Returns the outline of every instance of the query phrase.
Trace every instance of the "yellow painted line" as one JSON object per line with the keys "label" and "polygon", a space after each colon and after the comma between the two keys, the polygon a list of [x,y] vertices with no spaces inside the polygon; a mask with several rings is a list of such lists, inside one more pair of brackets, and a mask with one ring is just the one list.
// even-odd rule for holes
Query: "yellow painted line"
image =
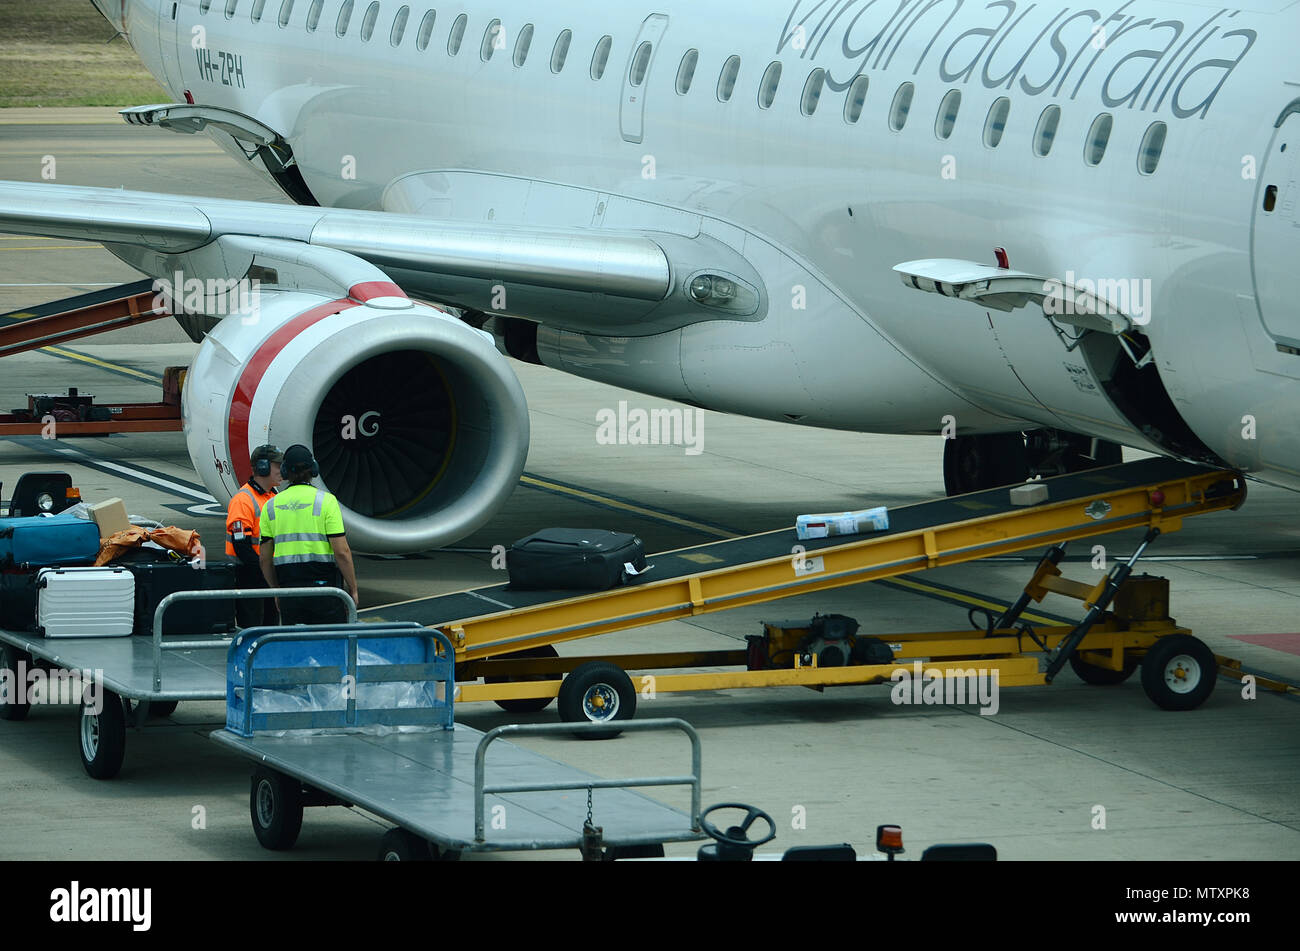
{"label": "yellow painted line", "polygon": [[[919,591],[934,594],[972,605],[989,609],[998,614],[1005,610],[1005,605],[995,602],[943,588],[936,587],[905,577],[888,578],[888,583]],[[1021,615],[1023,619],[1049,626],[1061,626],[1059,621],[1026,611]]]}
{"label": "yellow painted line", "polygon": [[69,351],[59,347],[50,346],[41,348],[41,352],[49,353],[134,376],[142,380],[156,384],[161,382],[159,377],[90,356]]}
{"label": "yellow painted line", "polygon": [[597,503],[657,520],[664,521],[719,538],[737,538],[737,534],[725,531],[668,513],[646,508],[630,503],[605,497],[595,493],[549,482],[524,475],[520,480],[522,484],[534,486],[580,499]]}

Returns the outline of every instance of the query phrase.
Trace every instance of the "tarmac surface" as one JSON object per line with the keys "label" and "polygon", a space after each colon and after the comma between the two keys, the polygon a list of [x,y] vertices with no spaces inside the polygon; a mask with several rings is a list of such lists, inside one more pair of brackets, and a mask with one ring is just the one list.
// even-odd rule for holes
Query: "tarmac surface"
{"label": "tarmac surface", "polygon": [[[1136,677],[1109,689],[1083,685],[1067,668],[1053,686],[1003,689],[996,715],[982,717],[975,706],[895,706],[886,687],[844,687],[818,693],[795,687],[642,697],[637,715],[680,717],[697,726],[704,743],[704,802],[743,801],[766,809],[777,821],[776,847],[845,842],[870,853],[877,824],[900,823],[912,858],[931,842],[988,841],[1003,859],[1300,859],[1300,698],[1261,691],[1251,700],[1227,677],[1203,706],[1188,713],[1166,713],[1149,702]],[[528,396],[533,437],[525,477],[502,512],[455,548],[408,558],[359,557],[361,608],[380,615],[387,604],[501,581],[490,551],[547,525],[593,526],[636,532],[651,553],[791,525],[797,514],[924,501],[942,494],[940,438],[836,433],[705,413],[701,454],[688,456],[681,446],[598,445],[597,411],[673,403],[512,362]],[[225,714],[221,703],[194,703],[128,739],[125,766],[113,782],[89,779],[77,759],[75,707],[37,706],[25,722],[0,722],[0,859],[366,859],[386,825],[354,808],[309,809],[297,848],[281,854],[261,850],[248,824],[248,765],[206,737]],[[1155,543],[1141,567],[1171,580],[1173,615],[1213,648],[1265,676],[1300,683],[1300,497],[1254,484],[1243,510],[1195,518]],[[202,138],[127,126],[110,110],[30,110],[0,112],[0,179],[39,182],[52,155],[58,182],[279,201],[273,186]],[[971,597],[1014,600],[1038,560],[1036,552],[912,575],[913,587],[868,584],[561,645],[561,654],[736,648],[765,621],[837,612],[857,618],[866,633],[963,629]],[[68,470],[87,501],[120,496],[130,513],[197,530],[215,547],[223,530],[177,433],[73,439],[0,438],[0,484],[9,489],[25,470]],[[164,367],[187,364],[198,348],[169,320],[5,359],[0,365],[0,405],[21,407],[25,394],[77,387],[101,400],[157,401]],[[139,275],[96,244],[0,235],[0,313],[135,279]],[[533,749],[604,775],[675,772],[689,763],[685,742],[672,734],[639,734],[597,744],[550,738],[526,742]],[[1067,575],[1092,583],[1091,545],[1104,544],[1111,559],[1132,551],[1137,532],[1072,545]],[[482,730],[507,722],[554,722],[554,711],[514,717],[489,704],[465,704],[459,720]],[[1053,595],[1038,610],[1075,619],[1079,605]],[[691,856],[696,846],[679,843],[668,855]],[[682,806],[684,798],[670,790],[655,797]]]}

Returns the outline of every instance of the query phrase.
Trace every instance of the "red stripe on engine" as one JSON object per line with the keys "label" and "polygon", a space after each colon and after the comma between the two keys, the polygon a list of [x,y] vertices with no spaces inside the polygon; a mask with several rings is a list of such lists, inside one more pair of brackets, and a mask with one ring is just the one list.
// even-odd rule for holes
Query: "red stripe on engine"
{"label": "red stripe on engine", "polygon": [[363,303],[371,299],[379,297],[393,297],[406,298],[405,294],[400,287],[393,283],[381,281],[373,281],[355,284],[349,290],[349,297],[356,301]]}
{"label": "red stripe on engine", "polygon": [[235,389],[230,408],[228,427],[228,447],[238,484],[243,485],[252,475],[250,458],[251,450],[248,427],[252,402],[263,376],[275,358],[298,334],[321,320],[358,305],[354,300],[340,299],[313,308],[300,314],[275,331],[255,352],[245,365]]}

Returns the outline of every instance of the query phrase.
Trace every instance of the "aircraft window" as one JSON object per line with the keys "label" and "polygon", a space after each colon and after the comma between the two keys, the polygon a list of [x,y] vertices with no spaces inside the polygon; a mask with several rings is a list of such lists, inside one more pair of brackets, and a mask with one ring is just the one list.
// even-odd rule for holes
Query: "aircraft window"
{"label": "aircraft window", "polygon": [[201,0],[199,11],[202,14],[207,14],[211,6],[212,0]]}
{"label": "aircraft window", "polygon": [[606,34],[598,43],[594,52],[590,67],[590,75],[593,80],[601,80],[605,71],[612,44],[612,37]]}
{"label": "aircraft window", "polygon": [[914,93],[914,85],[908,81],[899,86],[892,101],[889,117],[889,128],[896,132],[903,130],[907,120]]}
{"label": "aircraft window", "polygon": [[424,14],[419,27],[416,40],[416,46],[419,51],[426,50],[430,41],[436,19],[436,10],[430,9]]}
{"label": "aircraft window", "polygon": [[1278,189],[1278,185],[1270,185],[1266,187],[1263,205],[1263,210],[1268,213],[1272,213],[1276,207]]}
{"label": "aircraft window", "polygon": [[306,19],[306,28],[308,32],[314,32],[316,31],[324,4],[324,0],[312,0]]}
{"label": "aircraft window", "polygon": [[513,60],[515,67],[522,67],[525,63],[528,56],[534,32],[534,25],[529,23],[522,28],[517,37]]}
{"label": "aircraft window", "polygon": [[401,44],[409,16],[409,6],[403,5],[396,14],[394,20],[390,33],[390,45],[397,47]]}
{"label": "aircraft window", "polygon": [[741,61],[739,55],[732,55],[725,62],[721,72],[717,86],[717,98],[722,102],[728,102],[733,94]]}
{"label": "aircraft window", "polygon": [[825,79],[825,70],[821,68],[816,68],[810,74],[805,84],[801,104],[801,110],[805,116],[812,116],[816,111],[823,88]]}
{"label": "aircraft window", "polygon": [[635,87],[640,86],[644,81],[653,50],[652,44],[648,41],[644,41],[638,48],[634,56],[629,72],[629,83]]}
{"label": "aircraft window", "polygon": [[1033,144],[1034,153],[1041,157],[1046,157],[1051,151],[1059,124],[1061,111],[1058,105],[1048,105],[1041,114],[1036,127]]}
{"label": "aircraft window", "polygon": [[1139,155],[1139,169],[1142,174],[1149,175],[1154,173],[1158,165],[1166,139],[1167,128],[1165,123],[1157,121],[1149,127],[1143,138]]}
{"label": "aircraft window", "polygon": [[360,36],[363,41],[368,41],[371,39],[378,15],[380,6],[378,0],[374,0],[368,7],[364,16],[361,29]]}
{"label": "aircraft window", "polygon": [[770,108],[775,98],[782,71],[782,64],[778,61],[773,61],[766,69],[761,80],[758,95],[758,105],[764,109]]}
{"label": "aircraft window", "polygon": [[1084,155],[1086,164],[1090,166],[1097,166],[1103,159],[1108,143],[1114,120],[1110,114],[1100,114],[1094,121],[1088,133]]}
{"label": "aircraft window", "polygon": [[864,106],[869,84],[868,76],[858,75],[853,81],[849,88],[845,103],[844,112],[845,121],[851,124],[855,123],[859,120]]}
{"label": "aircraft window", "polygon": [[467,24],[467,15],[462,12],[456,19],[453,24],[448,40],[448,54],[453,56],[457,55],[461,47]]}
{"label": "aircraft window", "polygon": [[336,20],[336,35],[343,38],[346,35],[354,5],[352,0],[344,0]]}
{"label": "aircraft window", "polygon": [[553,49],[550,66],[552,72],[557,74],[561,72],[565,64],[572,39],[572,31],[566,28],[558,36]]}
{"label": "aircraft window", "polygon": [[698,50],[692,49],[685,53],[679,66],[676,81],[676,92],[682,96],[688,93],[692,83],[694,74],[698,63]]}
{"label": "aircraft window", "polygon": [[999,145],[1004,133],[1010,109],[1010,100],[1006,97],[999,97],[991,106],[987,116],[983,135],[985,145],[989,148],[995,148]]}
{"label": "aircraft window", "polygon": [[940,104],[935,123],[935,135],[941,140],[946,140],[951,136],[959,110],[961,101],[961,94],[959,90],[954,89],[946,93]]}
{"label": "aircraft window", "polygon": [[506,31],[499,19],[493,19],[489,24],[485,32],[480,51],[481,59],[485,62],[490,61],[496,49],[504,49],[506,44]]}
{"label": "aircraft window", "polygon": [[250,18],[253,23],[258,23],[262,18],[266,0],[254,0],[250,14]]}
{"label": "aircraft window", "polygon": [[294,4],[294,0],[284,0],[279,13],[278,22],[279,26],[283,28],[288,25],[292,12]]}
{"label": "aircraft window", "polygon": [[225,16],[228,20],[233,17],[235,13],[238,4],[238,0],[227,0],[225,8]]}

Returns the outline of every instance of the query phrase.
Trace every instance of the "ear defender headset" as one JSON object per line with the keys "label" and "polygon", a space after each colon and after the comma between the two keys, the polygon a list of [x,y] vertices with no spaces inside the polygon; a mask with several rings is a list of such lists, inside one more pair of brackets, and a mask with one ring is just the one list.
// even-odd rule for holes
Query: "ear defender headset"
{"label": "ear defender headset", "polygon": [[278,449],[272,445],[265,445],[257,448],[254,452],[252,457],[253,471],[256,476],[270,476],[272,461],[272,457],[281,455]]}
{"label": "ear defender headset", "polygon": [[[285,458],[282,463],[282,467],[288,467],[290,463],[288,457],[291,453],[294,457],[294,464],[288,471],[298,474],[309,471],[312,477],[317,477],[320,473],[319,466],[313,455],[306,446],[300,444],[290,447],[285,453]],[[294,450],[301,450],[299,453]]]}

